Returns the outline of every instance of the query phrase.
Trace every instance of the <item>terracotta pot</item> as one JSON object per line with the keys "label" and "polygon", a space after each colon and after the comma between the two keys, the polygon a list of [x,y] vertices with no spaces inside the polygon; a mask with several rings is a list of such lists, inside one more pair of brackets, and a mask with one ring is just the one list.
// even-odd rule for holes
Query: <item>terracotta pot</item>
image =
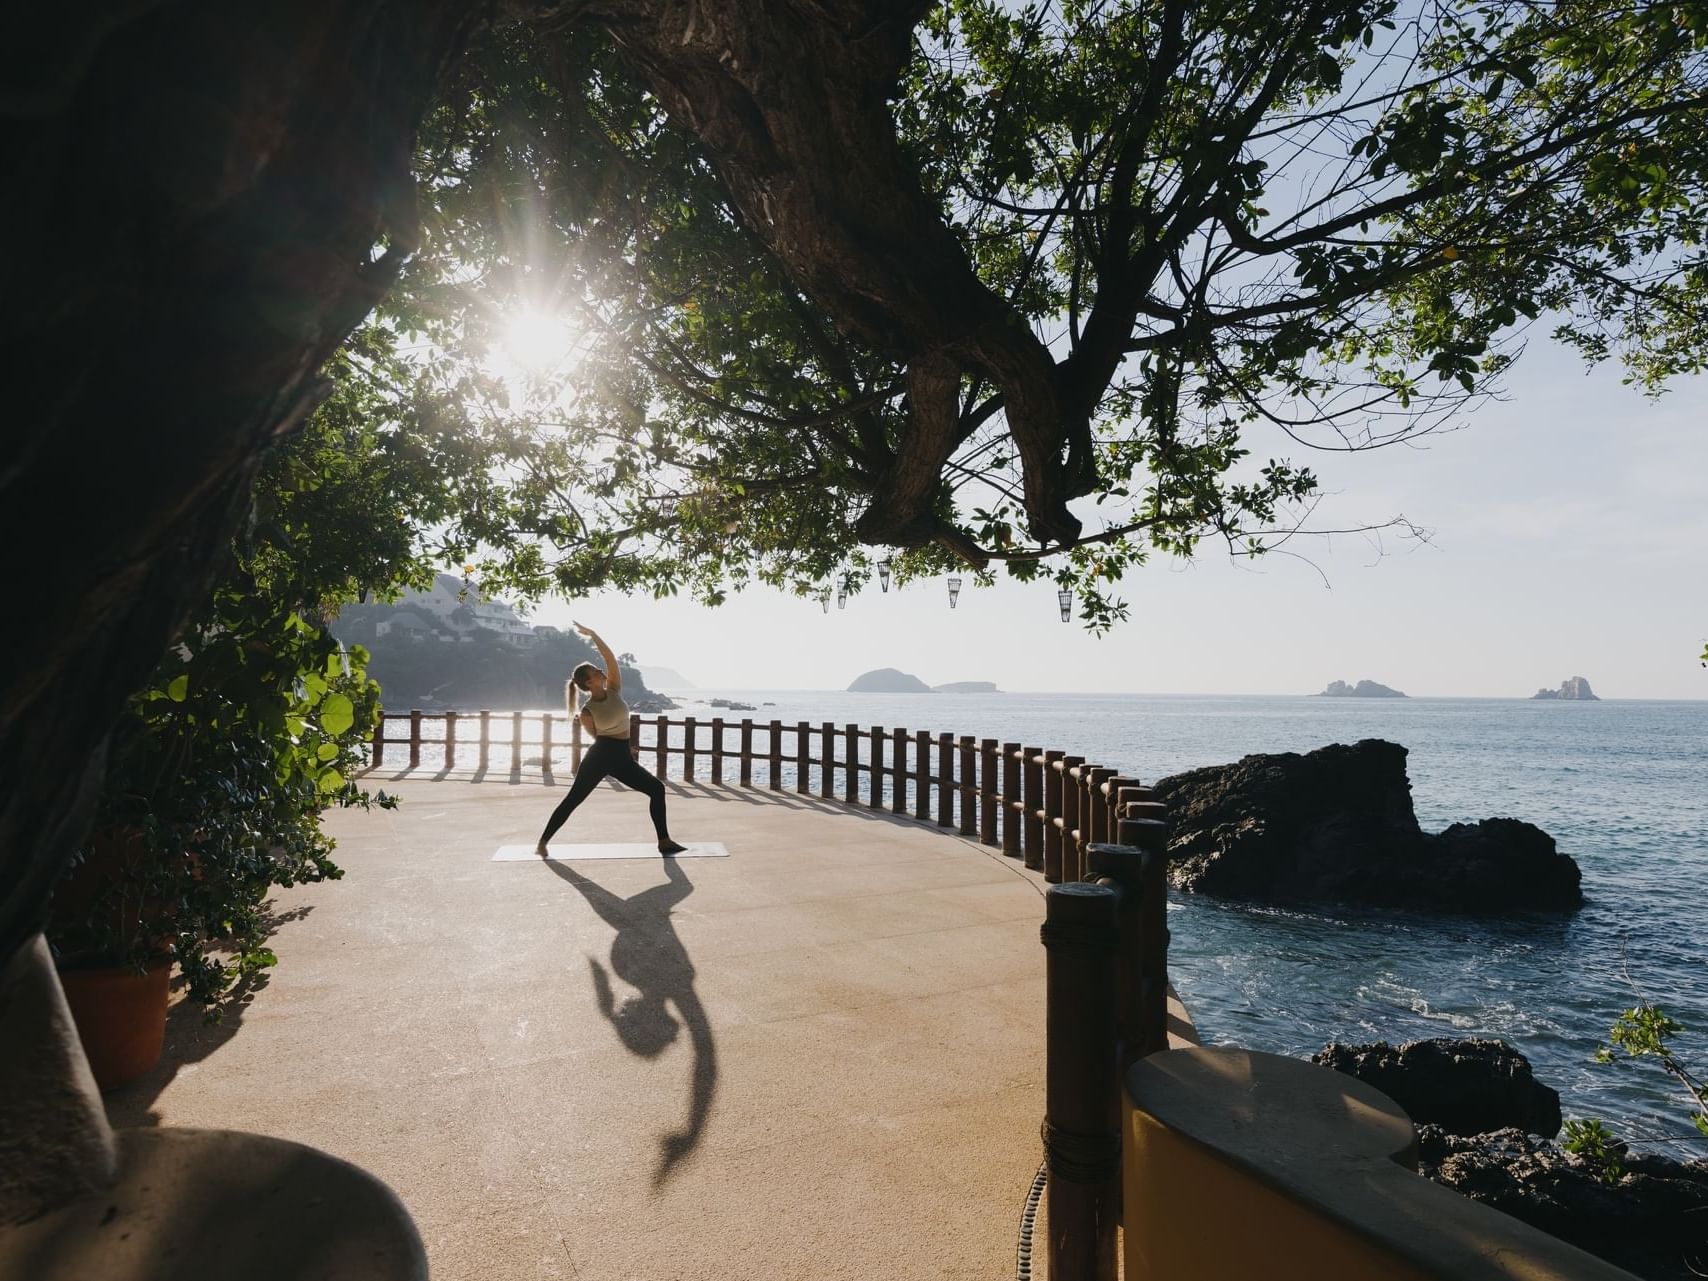
{"label": "terracotta pot", "polygon": [[141,1077],[157,1063],[162,1053],[171,962],[163,959],[141,974],[125,968],[81,968],[61,972],[59,978],[96,1082],[104,1092]]}

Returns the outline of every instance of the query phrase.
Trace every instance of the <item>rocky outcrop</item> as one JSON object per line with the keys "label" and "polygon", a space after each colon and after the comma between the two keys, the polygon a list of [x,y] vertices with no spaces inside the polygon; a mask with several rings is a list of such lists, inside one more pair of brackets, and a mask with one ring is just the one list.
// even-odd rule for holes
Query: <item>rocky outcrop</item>
{"label": "rocky outcrop", "polygon": [[1311,1060],[1370,1084],[1398,1103],[1417,1124],[1433,1124],[1454,1135],[1473,1135],[1511,1127],[1552,1139],[1562,1127],[1559,1093],[1535,1079],[1527,1057],[1498,1040],[1469,1038],[1435,1038],[1392,1045],[1385,1042],[1357,1045],[1329,1044]]}
{"label": "rocky outcrop", "polygon": [[1171,808],[1170,877],[1176,888],[1226,897],[1273,901],[1324,901],[1474,915],[1571,910],[1583,904],[1580,870],[1541,829],[1514,819],[1490,819],[1474,825],[1457,824],[1436,837],[1420,831],[1405,770],[1405,747],[1373,738],[1351,746],[1333,745],[1305,754],[1252,755],[1234,764],[1199,769],[1159,780],[1154,789]]}
{"label": "rocky outcrop", "polygon": [[897,693],[932,692],[931,688],[918,678],[893,668],[883,668],[865,672],[847,686],[850,692],[874,692]]}
{"label": "rocky outcrop", "polygon": [[1577,676],[1566,679],[1557,690],[1544,688],[1538,690],[1536,694],[1531,696],[1532,700],[1568,700],[1599,701],[1598,696],[1592,691],[1586,678]]}
{"label": "rocky outcrop", "polygon": [[1345,681],[1334,680],[1317,696],[1325,697],[1390,698],[1404,698],[1408,696],[1402,692],[1371,680],[1360,680],[1354,685],[1348,685]]}
{"label": "rocky outcrop", "polygon": [[1467,1138],[1427,1123],[1419,1127],[1419,1171],[1422,1175],[1652,1281],[1682,1281],[1708,1273],[1708,1161],[1679,1162],[1660,1155],[1625,1155],[1623,1175],[1615,1182],[1603,1181],[1589,1161],[1511,1127]]}
{"label": "rocky outcrop", "polygon": [[993,682],[977,681],[962,681],[937,685],[933,687],[934,692],[961,693],[997,693],[1001,692]]}

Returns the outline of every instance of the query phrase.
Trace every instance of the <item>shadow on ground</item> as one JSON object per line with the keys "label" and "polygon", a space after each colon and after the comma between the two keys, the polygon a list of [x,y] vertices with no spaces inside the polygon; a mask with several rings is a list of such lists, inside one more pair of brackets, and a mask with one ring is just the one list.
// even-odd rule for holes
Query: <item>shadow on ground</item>
{"label": "shadow on ground", "polygon": [[[694,1055],[688,1117],[684,1127],[664,1137],[653,1179],[654,1187],[661,1186],[698,1145],[711,1109],[717,1081],[715,1043],[707,1016],[694,987],[695,971],[671,919],[672,909],[692,892],[693,886],[679,861],[665,857],[666,883],[640,892],[624,900],[562,862],[546,862],[544,866],[577,889],[603,921],[617,931],[610,951],[610,973],[596,958],[589,958],[598,1005],[630,1052],[645,1059],[655,1059],[676,1040],[680,1029],[677,1018],[686,1026]],[[619,1003],[611,981],[611,972],[639,992]]]}

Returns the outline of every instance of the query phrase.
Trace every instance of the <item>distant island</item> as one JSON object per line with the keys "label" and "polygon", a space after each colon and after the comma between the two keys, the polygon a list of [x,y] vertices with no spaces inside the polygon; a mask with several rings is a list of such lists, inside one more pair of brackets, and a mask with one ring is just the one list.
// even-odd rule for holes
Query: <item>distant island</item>
{"label": "distant island", "polygon": [[977,681],[961,681],[937,685],[932,688],[934,692],[961,693],[1002,693],[993,682]]}
{"label": "distant island", "polygon": [[1541,688],[1531,696],[1532,700],[1565,700],[1600,701],[1598,697],[1592,690],[1586,677],[1576,676],[1563,681],[1558,689]]}
{"label": "distant island", "polygon": [[1371,680],[1359,680],[1355,686],[1339,680],[1334,680],[1317,697],[1400,698],[1408,697],[1402,692]]}
{"label": "distant island", "polygon": [[883,668],[866,672],[857,677],[846,689],[851,692],[912,693],[919,692],[933,692],[931,688],[918,678],[893,668]]}

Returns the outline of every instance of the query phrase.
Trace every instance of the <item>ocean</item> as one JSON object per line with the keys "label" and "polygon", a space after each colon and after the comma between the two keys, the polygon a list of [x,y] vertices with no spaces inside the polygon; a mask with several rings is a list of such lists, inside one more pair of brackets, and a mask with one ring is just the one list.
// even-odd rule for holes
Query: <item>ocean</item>
{"label": "ocean", "polygon": [[722,696],[760,705],[752,718],[929,729],[1061,749],[1147,780],[1257,752],[1301,751],[1375,736],[1404,744],[1418,819],[1427,831],[1496,815],[1524,819],[1546,829],[1583,870],[1587,906],[1569,918],[1487,921],[1386,912],[1243,905],[1176,893],[1170,897],[1170,974],[1206,1042],[1305,1056],[1331,1041],[1403,1040],[1443,1035],[1499,1037],[1529,1056],[1538,1078],[1560,1091],[1567,1116],[1598,1117],[1651,1149],[1708,1157],[1708,1144],[1693,1136],[1687,1099],[1653,1060],[1597,1065],[1591,1058],[1620,1011],[1648,998],[1686,1027],[1674,1044],[1697,1076],[1708,1075],[1708,701],[1684,702],[1009,694],[987,695],[705,690],[677,696],[686,714],[711,715],[691,702]]}

